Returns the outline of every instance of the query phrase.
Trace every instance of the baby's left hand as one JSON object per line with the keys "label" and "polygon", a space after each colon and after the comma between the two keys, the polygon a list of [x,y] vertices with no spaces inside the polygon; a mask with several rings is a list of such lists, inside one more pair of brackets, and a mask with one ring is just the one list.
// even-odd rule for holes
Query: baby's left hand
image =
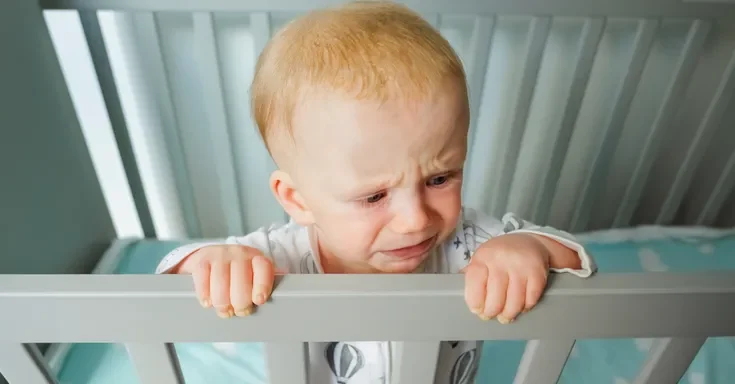
{"label": "baby's left hand", "polygon": [[500,323],[506,324],[514,320],[520,313],[528,311],[536,305],[545,289],[549,271],[551,254],[548,248],[534,234],[518,233],[499,236],[487,241],[477,249],[468,266],[463,270],[465,274],[465,300],[470,310],[484,320],[496,317]]}

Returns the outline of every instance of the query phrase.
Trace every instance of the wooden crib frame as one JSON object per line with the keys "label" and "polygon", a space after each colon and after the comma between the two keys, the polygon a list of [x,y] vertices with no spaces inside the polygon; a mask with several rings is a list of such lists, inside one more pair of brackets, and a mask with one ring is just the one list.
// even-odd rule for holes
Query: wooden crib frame
{"label": "wooden crib frame", "polygon": [[[124,342],[143,384],[171,384],[183,382],[171,342],[265,342],[268,361],[269,378],[273,384],[307,384],[305,342],[340,340],[401,340],[402,352],[396,374],[400,384],[432,383],[440,340],[530,339],[516,377],[515,384],[556,383],[577,338],[658,338],[635,383],[677,383],[707,338],[735,335],[735,273],[683,273],[601,274],[585,281],[569,275],[554,276],[540,306],[509,325],[481,321],[464,307],[462,276],[430,275],[392,276],[292,275],[279,278],[271,301],[250,317],[224,321],[198,306],[188,276],[89,275],[86,267],[54,274],[39,262],[34,270],[0,275],[0,371],[11,384],[39,384],[56,383],[36,343]],[[24,93],[20,86],[38,89],[66,89],[41,13],[42,9],[70,9],[80,11],[100,82],[137,209],[146,236],[156,236],[109,66],[95,11],[106,9],[144,11],[173,10],[195,12],[199,27],[211,27],[211,11],[294,11],[339,3],[335,0],[313,0],[306,4],[296,0],[23,0],[0,3],[0,31],[0,45],[15,60],[5,62],[18,72],[0,79],[11,85],[0,90],[14,108],[0,111],[0,126],[19,120],[68,146],[39,149],[48,156],[75,154],[73,160],[63,156],[48,161],[63,166],[69,190],[56,191],[49,206],[39,199],[40,208],[14,221],[28,259],[47,254],[88,263],[116,240],[89,158],[86,158],[84,146],[68,95],[60,91]],[[407,4],[432,12],[503,13],[702,18],[703,26],[711,20],[735,19],[735,6],[705,1],[649,0],[586,1],[568,0],[505,0],[483,1],[406,0]],[[726,105],[727,94],[735,88],[734,60],[706,118],[717,119]],[[21,236],[48,223],[56,242],[37,241]],[[79,217],[66,208],[79,202],[81,195],[87,210]],[[623,88],[618,100],[630,100],[635,74]],[[586,34],[592,40],[597,24],[590,18]],[[570,92],[570,101],[583,91],[583,81]],[[24,114],[31,105],[45,113]],[[326,327],[323,313],[331,314]],[[290,326],[298,317],[299,327]],[[648,31],[644,22],[641,33]]]}

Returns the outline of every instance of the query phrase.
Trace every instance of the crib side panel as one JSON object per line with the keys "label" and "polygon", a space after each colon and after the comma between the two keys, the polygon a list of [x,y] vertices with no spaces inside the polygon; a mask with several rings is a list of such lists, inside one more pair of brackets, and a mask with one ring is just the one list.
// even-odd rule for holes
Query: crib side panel
{"label": "crib side panel", "polygon": [[[389,340],[415,342],[442,340],[504,340],[656,337],[692,337],[735,336],[735,308],[729,305],[735,298],[735,280],[732,273],[701,273],[693,274],[653,273],[649,274],[600,274],[594,279],[582,280],[570,275],[554,277],[542,301],[532,312],[521,316],[511,325],[482,321],[468,310],[464,301],[464,285],[462,275],[412,275],[399,277],[388,275],[290,275],[278,277],[272,299],[250,316],[223,321],[199,305],[188,276],[120,275],[5,275],[0,278],[0,308],[16,308],[0,317],[0,340],[8,342],[216,342],[277,341],[288,342],[350,340]],[[292,327],[293,315],[298,313],[299,327]],[[683,317],[682,313],[698,313],[697,317]],[[330,313],[326,324],[323,313]]]}
{"label": "crib side panel", "polygon": [[[469,144],[463,190],[463,203],[498,216],[510,210],[527,219],[571,232],[643,224],[715,224],[733,192],[732,170],[735,160],[721,159],[733,149],[726,127],[731,119],[718,113],[732,103],[717,84],[727,84],[732,73],[725,64],[735,47],[735,3],[667,0],[580,1],[576,0],[502,0],[487,2],[472,0],[400,0],[426,17],[455,48],[467,71],[471,108]],[[268,179],[275,166],[261,141],[249,111],[247,85],[252,77],[256,58],[276,31],[292,18],[308,10],[343,3],[339,0],[277,1],[198,0],[40,0],[47,14],[79,10],[132,193],[146,234],[156,233],[162,237],[217,237],[247,233],[262,226],[284,221],[284,212],[268,188]],[[104,33],[111,63],[105,61],[99,26]],[[116,200],[111,211],[132,211]],[[146,194],[152,214],[145,213]],[[116,89],[125,94],[115,101]],[[126,130],[133,139],[131,145],[125,137]]]}
{"label": "crib side panel", "polygon": [[90,271],[103,251],[115,237],[115,232],[69,93],[40,8],[35,1],[1,1],[0,6],[0,45],[4,59],[0,61],[0,171],[2,178],[0,190],[0,273],[82,273]]}
{"label": "crib side panel", "polygon": [[[198,305],[187,276],[119,275],[76,275],[72,276],[0,275],[0,307],[16,309],[0,316],[0,341],[11,345],[13,359],[23,362],[9,367],[12,376],[28,370],[18,366],[36,364],[17,346],[24,342],[125,342],[142,383],[180,383],[180,372],[174,354],[166,344],[171,342],[266,341],[268,367],[274,382],[307,383],[308,369],[304,341],[359,340],[399,340],[397,378],[406,383],[431,381],[435,373],[440,340],[460,340],[533,339],[521,363],[516,380],[520,383],[537,383],[559,375],[576,338],[671,337],[653,349],[639,376],[639,383],[655,383],[674,378],[686,369],[707,337],[735,335],[735,312],[730,304],[735,298],[735,277],[732,272],[688,274],[605,274],[584,281],[570,275],[556,276],[539,306],[510,325],[483,322],[467,311],[463,298],[463,278],[459,275],[412,275],[399,277],[387,275],[291,275],[279,277],[272,301],[262,306],[250,317],[223,321]],[[291,325],[294,312],[299,316],[299,328]],[[681,313],[698,313],[697,317],[684,317]],[[322,313],[331,313],[326,320]]]}

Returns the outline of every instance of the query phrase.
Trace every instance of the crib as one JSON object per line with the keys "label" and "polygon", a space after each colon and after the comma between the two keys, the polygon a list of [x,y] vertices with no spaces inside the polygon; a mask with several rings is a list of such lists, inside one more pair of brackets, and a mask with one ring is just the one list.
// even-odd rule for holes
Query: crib
{"label": "crib", "polygon": [[459,53],[467,70],[472,116],[464,202],[499,216],[507,211],[575,233],[596,259],[601,271],[588,281],[555,274],[539,306],[510,325],[481,321],[464,307],[462,276],[395,276],[289,275],[278,278],[272,300],[249,318],[222,320],[199,306],[187,276],[153,276],[153,269],[165,253],[184,242],[244,233],[285,218],[264,183],[273,166],[257,136],[245,106],[248,70],[274,30],[298,13],[341,1],[229,0],[27,0],[0,2],[0,166],[2,170],[0,292],[0,383],[40,384],[309,383],[306,341],[397,340],[397,384],[434,383],[440,340],[486,340],[476,383],[729,383],[735,380],[735,25],[735,2],[728,0],[492,0],[405,0],[443,33]]}

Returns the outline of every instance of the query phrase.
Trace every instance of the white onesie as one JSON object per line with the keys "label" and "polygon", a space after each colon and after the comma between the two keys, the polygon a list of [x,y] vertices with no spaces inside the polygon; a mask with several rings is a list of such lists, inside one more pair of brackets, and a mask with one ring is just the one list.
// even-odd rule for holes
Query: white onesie
{"label": "white onesie", "polygon": [[[578,253],[582,269],[552,269],[552,272],[568,272],[580,277],[589,277],[596,269],[594,262],[581,245],[568,233],[549,227],[542,227],[523,220],[512,214],[506,214],[501,220],[483,215],[472,209],[465,207],[453,235],[445,243],[435,248],[419,273],[452,274],[466,266],[477,247],[490,238],[512,232],[528,232],[543,235],[558,241]],[[330,384],[395,384],[391,379],[395,346],[392,342],[358,342],[337,341],[329,343],[309,343],[309,368],[310,382]],[[227,238],[224,243],[246,245],[260,250],[273,261],[276,267],[288,273],[317,274],[323,273],[313,231],[291,222],[285,225],[264,227],[245,236]],[[469,384],[474,382],[483,342],[466,342],[448,341],[442,343],[437,370],[436,383]],[[201,247],[213,243],[196,243],[179,247],[165,256],[157,268],[155,273],[166,273],[188,255]]]}

